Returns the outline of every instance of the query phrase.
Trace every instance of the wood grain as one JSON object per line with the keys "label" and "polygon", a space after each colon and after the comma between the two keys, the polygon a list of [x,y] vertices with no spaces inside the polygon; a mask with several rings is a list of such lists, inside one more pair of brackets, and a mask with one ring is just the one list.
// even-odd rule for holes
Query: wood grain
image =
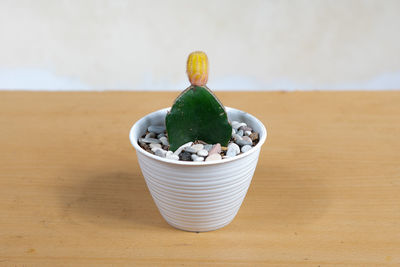
{"label": "wood grain", "polygon": [[203,264],[214,266],[240,265],[255,266],[266,265],[299,266],[367,266],[400,265],[400,91],[387,92],[250,92],[221,92],[217,94],[225,105],[248,111],[262,120],[268,126],[269,136],[260,156],[260,160],[249,192],[236,218],[229,226],[217,231],[198,234],[180,231],[170,227],[159,214],[146,187],[138,166],[135,153],[128,140],[128,132],[132,124],[147,113],[170,105],[176,96],[176,92],[153,93],[137,92],[71,92],[61,93],[39,92],[0,92],[0,266],[89,266],[178,265],[189,266]]}

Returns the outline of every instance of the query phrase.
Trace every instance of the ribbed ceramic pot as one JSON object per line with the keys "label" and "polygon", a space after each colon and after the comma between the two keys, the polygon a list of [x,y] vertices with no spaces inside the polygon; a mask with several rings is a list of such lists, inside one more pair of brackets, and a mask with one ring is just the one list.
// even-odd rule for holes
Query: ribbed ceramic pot
{"label": "ribbed ceramic pot", "polygon": [[259,143],[250,150],[237,156],[220,161],[200,162],[177,161],[159,157],[149,153],[140,147],[137,141],[146,131],[149,125],[165,125],[165,117],[169,108],[163,109],[152,113],[142,118],[133,125],[130,132],[130,140],[136,151],[141,170],[153,199],[161,214],[170,225],[181,230],[201,232],[215,230],[225,226],[233,220],[237,213],[247,192],[256,167],[261,147],[265,141],[267,136],[266,128],[257,118],[243,111],[226,107],[230,122],[234,120],[245,123],[259,133]]}

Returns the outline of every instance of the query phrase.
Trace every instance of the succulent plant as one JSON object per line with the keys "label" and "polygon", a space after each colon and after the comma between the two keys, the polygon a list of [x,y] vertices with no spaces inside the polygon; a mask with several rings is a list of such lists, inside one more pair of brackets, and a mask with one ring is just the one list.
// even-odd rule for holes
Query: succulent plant
{"label": "succulent plant", "polygon": [[176,98],[170,111],[167,115],[165,119],[168,136],[170,146],[170,150],[174,151],[187,142],[199,140],[212,144],[220,143],[223,146],[227,146],[232,134],[232,128],[228,120],[226,111],[223,105],[206,85],[208,78],[208,60],[207,55],[203,52],[193,52],[188,56],[187,65],[187,73],[191,86],[186,89]]}

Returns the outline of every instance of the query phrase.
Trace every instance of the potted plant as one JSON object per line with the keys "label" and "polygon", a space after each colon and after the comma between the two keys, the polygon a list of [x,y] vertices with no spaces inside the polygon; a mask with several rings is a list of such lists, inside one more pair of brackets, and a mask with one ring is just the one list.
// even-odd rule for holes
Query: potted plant
{"label": "potted plant", "polygon": [[164,219],[172,226],[182,230],[199,232],[204,231],[216,230],[230,223],[236,215],[247,192],[256,167],[261,147],[266,140],[267,132],[263,124],[255,117],[243,111],[223,106],[216,96],[206,86],[208,78],[208,58],[204,52],[194,52],[189,55],[187,63],[187,72],[191,85],[178,96],[171,108],[165,108],[147,115],[135,123],[130,131],[130,140],[136,151],[141,170],[154,201]]}

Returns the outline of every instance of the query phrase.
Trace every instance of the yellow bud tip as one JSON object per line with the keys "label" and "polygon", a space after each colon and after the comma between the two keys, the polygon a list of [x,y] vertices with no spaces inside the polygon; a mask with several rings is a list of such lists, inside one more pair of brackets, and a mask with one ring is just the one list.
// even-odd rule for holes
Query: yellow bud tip
{"label": "yellow bud tip", "polygon": [[204,86],[207,83],[208,79],[208,60],[207,56],[204,52],[198,51],[190,53],[187,60],[187,73],[189,80],[192,85],[200,86]]}

